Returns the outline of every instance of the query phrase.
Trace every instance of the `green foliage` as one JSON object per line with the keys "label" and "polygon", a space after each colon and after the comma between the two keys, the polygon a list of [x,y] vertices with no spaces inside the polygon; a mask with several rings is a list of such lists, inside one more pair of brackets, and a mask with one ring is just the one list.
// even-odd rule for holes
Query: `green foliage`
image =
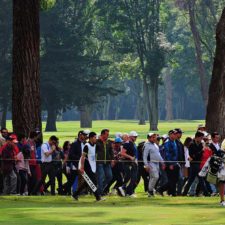
{"label": "green foliage", "polygon": [[41,10],[49,10],[54,7],[55,3],[56,5],[56,0],[40,0],[40,6]]}

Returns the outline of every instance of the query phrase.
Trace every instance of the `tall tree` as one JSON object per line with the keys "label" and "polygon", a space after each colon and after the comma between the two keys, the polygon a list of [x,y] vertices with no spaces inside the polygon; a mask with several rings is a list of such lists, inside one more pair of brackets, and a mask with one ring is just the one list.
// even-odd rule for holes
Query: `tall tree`
{"label": "tall tree", "polygon": [[[107,16],[111,19],[113,25],[111,30],[116,33],[118,42],[124,45],[122,49],[126,46],[128,51],[136,52],[139,58],[143,77],[145,98],[149,116],[150,130],[157,130],[158,122],[158,94],[159,76],[165,64],[165,54],[167,50],[165,47],[167,46],[165,37],[162,31],[160,16],[160,10],[161,0],[151,0],[147,1],[141,0],[122,0],[118,1],[107,1],[105,9],[108,10]],[[99,1],[102,5],[104,1]]]}
{"label": "tall tree", "polygon": [[196,60],[198,67],[199,74],[200,80],[200,85],[202,97],[205,104],[206,106],[208,99],[208,88],[206,72],[204,64],[202,58],[203,53],[202,52],[201,44],[201,40],[199,32],[196,24],[195,13],[195,4],[196,0],[188,0],[188,4],[189,20],[190,25],[193,36],[194,41],[196,50]]}
{"label": "tall tree", "polygon": [[22,133],[28,136],[31,130],[37,128],[41,129],[40,91],[39,84],[40,71],[39,58],[39,51],[40,33],[39,18],[40,0],[13,0],[13,66],[12,89],[12,114],[13,130],[17,133]]}
{"label": "tall tree", "polygon": [[225,118],[225,7],[222,13],[222,14],[222,15],[218,24],[217,23],[216,36],[216,49],[214,62],[212,76],[210,85],[209,90],[209,97],[207,109],[206,122],[206,126],[208,131],[211,132],[217,131],[221,134],[224,139],[225,135],[225,122],[224,124]]}

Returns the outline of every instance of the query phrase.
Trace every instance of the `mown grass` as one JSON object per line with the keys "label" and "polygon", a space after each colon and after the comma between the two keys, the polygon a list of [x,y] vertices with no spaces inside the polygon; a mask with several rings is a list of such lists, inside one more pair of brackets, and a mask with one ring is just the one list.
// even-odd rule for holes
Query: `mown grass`
{"label": "mown grass", "polygon": [[200,197],[196,198],[180,197],[162,197],[148,198],[144,193],[138,193],[138,198],[134,199],[109,196],[104,202],[95,202],[93,196],[81,197],[78,202],[73,201],[70,197],[64,197],[60,196],[54,197],[50,196],[24,197],[0,197],[0,225],[27,225],[34,224],[48,225],[79,224],[87,225],[108,224],[126,224],[165,225],[211,224],[225,224],[225,219],[224,214],[225,208],[219,206],[217,197],[209,198]]}
{"label": "mown grass", "polygon": [[[93,128],[88,128],[92,131],[99,133],[102,129],[106,128],[110,128],[110,138],[114,138],[114,134],[117,132],[128,133],[133,130],[137,131],[139,135],[137,142],[145,140],[146,136],[149,131],[149,124],[143,125],[138,125],[138,121],[132,120],[118,120],[114,121],[114,120],[108,121],[103,120],[101,121],[93,121]],[[68,121],[66,122],[57,122],[57,132],[44,132],[45,122],[43,122],[43,128],[44,140],[47,140],[52,134],[57,135],[60,139],[61,145],[65,140],[73,141],[77,134],[80,129],[80,121]],[[159,130],[158,133],[162,135],[167,134],[169,130],[176,128],[181,128],[185,132],[182,139],[188,136],[193,136],[197,128],[198,124],[204,123],[204,121],[194,120],[196,121],[190,120],[192,121],[186,120],[176,120],[174,121],[160,121],[158,126]],[[12,129],[11,121],[7,121],[7,126],[11,131]]]}

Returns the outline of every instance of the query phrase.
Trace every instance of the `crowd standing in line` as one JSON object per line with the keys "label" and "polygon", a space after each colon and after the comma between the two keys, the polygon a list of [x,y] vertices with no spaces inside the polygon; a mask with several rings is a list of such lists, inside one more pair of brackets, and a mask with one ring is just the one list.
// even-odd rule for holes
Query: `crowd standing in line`
{"label": "crowd standing in line", "polygon": [[[64,142],[63,147],[59,147],[59,139],[55,136],[51,136],[47,142],[41,143],[41,132],[37,129],[31,132],[28,138],[21,134],[9,133],[6,128],[1,128],[0,147],[0,194],[5,195],[47,195],[50,187],[50,195],[71,195],[74,200],[78,200],[80,196],[93,192],[97,202],[105,200],[105,196],[117,194],[122,197],[136,198],[136,189],[142,176],[144,189],[150,199],[157,194],[163,196],[166,194],[170,196],[211,196],[220,195],[221,202],[221,206],[225,206],[224,196],[225,172],[224,161],[225,141],[220,145],[220,136],[218,132],[207,133],[204,125],[199,125],[194,137],[195,138],[187,137],[183,144],[181,140],[183,132],[180,128],[176,128],[161,136],[155,133],[147,133],[147,142],[142,142],[136,145],[138,136],[137,131],[132,131],[128,134],[116,133],[114,141],[109,139],[109,129],[103,129],[99,136],[94,132],[87,130],[82,130],[78,132],[77,138],[72,144],[68,141]],[[63,183],[63,174],[67,180]],[[45,181],[48,175],[48,182]],[[55,184],[57,179],[57,188]]]}

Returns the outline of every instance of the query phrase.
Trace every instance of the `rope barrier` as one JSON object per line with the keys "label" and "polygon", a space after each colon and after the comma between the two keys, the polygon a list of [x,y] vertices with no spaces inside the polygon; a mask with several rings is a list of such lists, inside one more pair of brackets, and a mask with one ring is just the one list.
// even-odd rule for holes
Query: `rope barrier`
{"label": "rope barrier", "polygon": [[[145,162],[142,160],[122,160],[124,159],[118,160],[106,160],[102,159],[104,160],[94,160],[97,162],[113,162],[111,161],[118,162]],[[161,161],[152,160],[148,161],[148,163],[150,162],[155,163],[186,163],[186,161],[166,161],[168,160]],[[22,160],[12,159],[4,159],[0,158],[0,161],[20,161]],[[41,162],[41,160],[33,159],[23,159],[26,161],[34,161],[36,160],[37,162]],[[66,160],[68,161],[64,161],[67,162],[78,162],[81,160]],[[55,159],[50,162],[65,162],[62,160],[55,160]],[[200,163],[203,161],[188,161],[191,163]]]}

